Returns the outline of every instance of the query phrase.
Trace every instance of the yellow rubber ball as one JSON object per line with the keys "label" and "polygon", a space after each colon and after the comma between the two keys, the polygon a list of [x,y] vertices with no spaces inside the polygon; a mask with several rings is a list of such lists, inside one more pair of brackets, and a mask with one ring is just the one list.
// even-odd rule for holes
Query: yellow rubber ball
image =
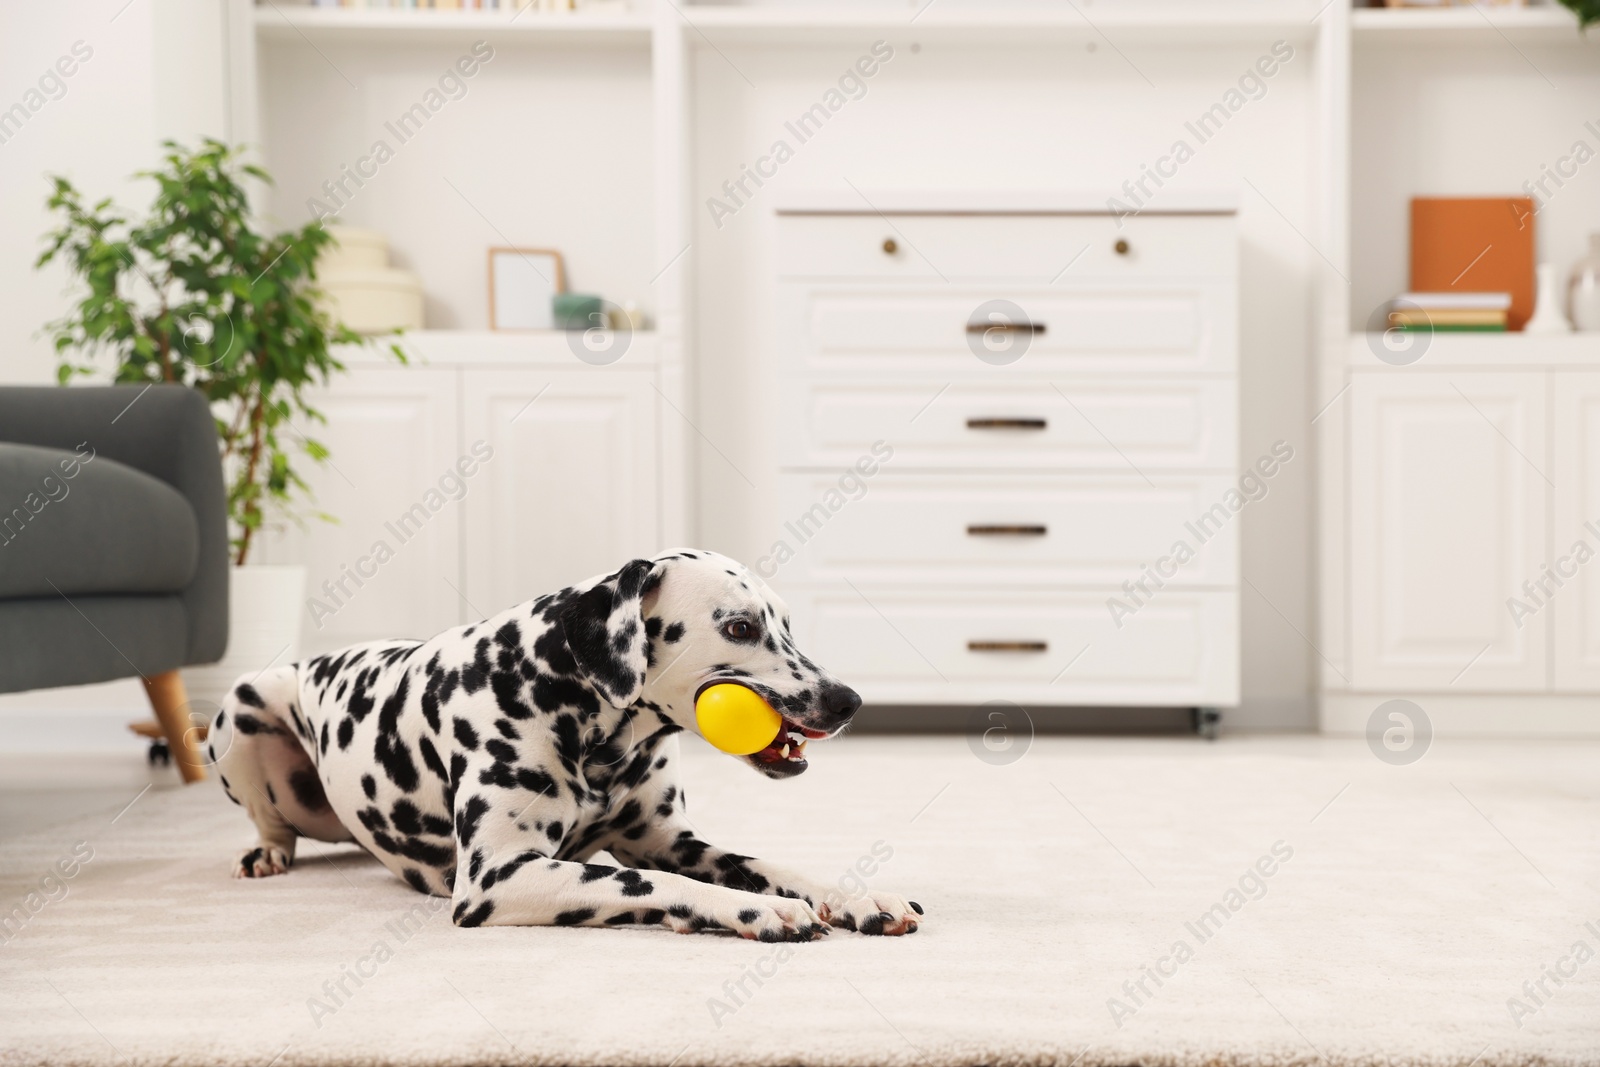
{"label": "yellow rubber ball", "polygon": [[734,755],[749,755],[764,749],[775,740],[782,726],[782,718],[762,697],[744,686],[727,683],[708,687],[696,700],[696,718],[701,733],[713,746],[726,753]]}

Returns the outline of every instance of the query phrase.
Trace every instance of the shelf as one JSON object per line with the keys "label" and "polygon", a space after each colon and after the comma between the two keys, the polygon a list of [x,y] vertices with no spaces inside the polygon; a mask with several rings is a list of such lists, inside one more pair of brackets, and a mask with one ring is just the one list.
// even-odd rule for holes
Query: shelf
{"label": "shelf", "polygon": [[482,37],[494,43],[603,46],[648,48],[652,21],[647,14],[542,13],[527,8],[520,11],[423,11],[317,8],[271,5],[254,8],[257,35],[261,40],[320,43],[469,43]]}
{"label": "shelf", "polygon": [[1522,333],[1435,333],[1426,342],[1428,346],[1420,358],[1402,368],[1379,359],[1376,353],[1382,346],[1381,334],[1356,333],[1349,338],[1348,361],[1353,369],[1402,369],[1421,372],[1459,368],[1530,369],[1555,366],[1600,369],[1600,333],[1577,333],[1565,335],[1539,336]]}
{"label": "shelf", "polygon": [[580,361],[568,345],[568,332],[559,330],[518,332],[454,330],[417,330],[394,337],[382,335],[373,338],[371,344],[363,347],[341,346],[337,353],[342,362],[366,366],[386,364],[400,367],[387,350],[391,342],[398,342],[415,365],[447,365],[470,364],[506,366],[531,365],[578,371],[636,369],[653,366],[656,360],[657,340],[655,331],[645,330],[634,334],[624,355],[615,363],[597,366]]}
{"label": "shelf", "polygon": [[[773,207],[778,214],[874,215],[927,214],[1108,215],[1106,190],[1095,192],[996,190],[871,190],[869,194],[854,190],[794,189],[776,193]],[[1226,191],[1174,191],[1141,212],[1145,215],[1236,214],[1240,206],[1237,193]]]}
{"label": "shelf", "polygon": [[1351,16],[1357,42],[1408,45],[1441,42],[1476,44],[1505,39],[1517,44],[1560,45],[1580,45],[1600,43],[1600,33],[1579,32],[1576,16],[1564,8],[1551,6],[1527,8],[1457,7],[1441,9],[1356,9]]}
{"label": "shelf", "polygon": [[[828,43],[869,34],[979,44],[1055,43],[1065,40],[1105,40],[1161,44],[1255,40],[1265,35],[1303,42],[1316,33],[1319,6],[1309,0],[1227,0],[1206,5],[1161,2],[1121,5],[999,9],[923,7],[922,13],[840,7],[798,8],[677,5],[691,45]],[[257,35],[261,40],[321,43],[463,42],[486,36],[494,41],[645,48],[650,42],[653,21],[647,13],[606,14],[487,11],[408,11],[269,5],[254,8]]]}
{"label": "shelf", "polygon": [[1065,5],[1047,8],[953,7],[927,3],[902,13],[880,9],[679,6],[691,30],[689,43],[732,44],[830,43],[876,35],[977,44],[1048,44],[1066,40],[1113,40],[1156,44],[1259,40],[1264,34],[1300,42],[1316,34],[1319,5],[1303,0],[1230,0],[1202,5],[1193,1],[1178,3],[1154,1],[1136,4]]}

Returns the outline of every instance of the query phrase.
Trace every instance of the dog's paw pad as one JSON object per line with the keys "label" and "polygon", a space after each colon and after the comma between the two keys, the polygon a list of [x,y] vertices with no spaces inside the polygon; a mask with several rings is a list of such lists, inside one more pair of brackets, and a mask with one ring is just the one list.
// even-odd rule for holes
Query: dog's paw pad
{"label": "dog's paw pad", "polygon": [[234,865],[233,878],[259,878],[285,874],[292,865],[292,860],[286,851],[274,846],[249,848],[239,856]]}

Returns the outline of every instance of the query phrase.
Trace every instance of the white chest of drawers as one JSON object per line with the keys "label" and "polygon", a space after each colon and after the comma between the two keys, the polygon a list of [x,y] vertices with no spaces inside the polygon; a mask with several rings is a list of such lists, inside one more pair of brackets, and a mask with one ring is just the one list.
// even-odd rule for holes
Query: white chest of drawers
{"label": "white chest of drawers", "polygon": [[791,602],[802,644],[875,703],[978,704],[998,698],[1033,705],[1228,706],[1237,704],[1239,685],[1239,534],[1237,517],[1216,507],[1238,486],[1237,240],[1232,205],[1219,198],[1120,221],[1103,212],[1104,198],[1043,197],[1000,204],[947,198],[873,197],[874,206],[825,197],[787,201],[777,215],[776,337],[767,354],[778,386],[778,496],[788,523],[779,586]]}

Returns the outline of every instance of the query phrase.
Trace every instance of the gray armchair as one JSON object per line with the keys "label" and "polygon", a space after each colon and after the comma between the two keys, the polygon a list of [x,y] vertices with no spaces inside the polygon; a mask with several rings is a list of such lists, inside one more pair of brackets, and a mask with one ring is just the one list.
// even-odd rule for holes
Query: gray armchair
{"label": "gray armchair", "polygon": [[229,565],[225,494],[214,421],[203,396],[179,385],[0,388],[0,693],[96,682],[139,675],[184,780],[204,778],[186,711],[186,700],[178,667],[218,661],[227,646]]}

